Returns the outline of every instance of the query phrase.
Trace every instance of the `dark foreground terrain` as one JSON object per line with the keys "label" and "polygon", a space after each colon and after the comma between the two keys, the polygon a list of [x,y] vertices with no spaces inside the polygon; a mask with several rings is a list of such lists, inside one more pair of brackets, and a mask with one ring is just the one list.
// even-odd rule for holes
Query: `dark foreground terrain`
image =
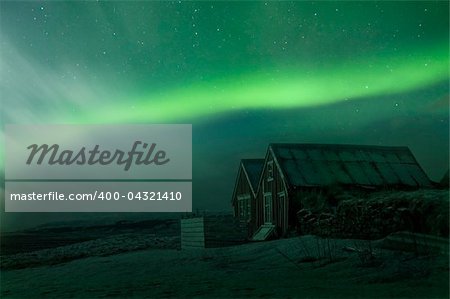
{"label": "dark foreground terrain", "polygon": [[448,298],[448,281],[449,277],[448,254],[416,254],[412,252],[393,251],[381,248],[382,240],[373,242],[335,239],[322,239],[312,236],[305,236],[294,238],[222,248],[199,250],[159,249],[149,249],[104,256],[89,256],[54,265],[26,265],[21,269],[1,270],[1,298],[97,298],[112,297],[127,298],[131,297],[142,298],[199,298],[333,298]]}
{"label": "dark foreground terrain", "polygon": [[[449,298],[448,231],[442,230],[442,223],[448,223],[448,215],[442,207],[448,207],[448,190],[424,194],[414,193],[415,199],[383,196],[364,201],[375,207],[387,205],[381,210],[394,211],[404,209],[389,207],[406,201],[406,210],[412,210],[425,230],[420,234],[398,232],[376,241],[371,241],[327,237],[322,238],[310,235],[279,240],[212,249],[180,250],[180,219],[128,221],[83,226],[70,224],[47,225],[19,232],[2,234],[0,267],[1,289],[0,298],[103,298],[107,297],[126,298]],[[358,205],[358,200],[347,199],[348,206]],[[378,224],[373,218],[361,223]],[[371,209],[367,215],[376,215]]]}

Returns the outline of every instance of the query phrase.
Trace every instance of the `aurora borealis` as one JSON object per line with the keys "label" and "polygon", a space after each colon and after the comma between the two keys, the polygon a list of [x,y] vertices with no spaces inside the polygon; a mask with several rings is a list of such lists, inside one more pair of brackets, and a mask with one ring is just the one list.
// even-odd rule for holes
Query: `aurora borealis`
{"label": "aurora borealis", "polygon": [[[153,96],[151,95],[139,97],[136,106],[119,109],[106,109],[106,116],[99,121],[132,121],[145,122],[150,118],[155,121],[171,121],[181,119],[191,120],[210,114],[217,114],[237,110],[269,108],[278,109],[309,107],[331,104],[352,98],[359,99],[373,96],[392,95],[429,86],[444,80],[448,76],[447,63],[447,52],[437,53],[442,47],[428,51],[427,55],[435,55],[436,59],[430,62],[429,58],[418,55],[410,55],[414,58],[406,58],[401,57],[394,62],[392,57],[384,57],[379,60],[380,65],[360,70],[364,63],[353,62],[350,67],[335,66],[331,69],[323,70],[295,70],[287,69],[282,71],[280,75],[272,77],[262,73],[257,73],[250,76],[242,75],[235,78],[214,81],[170,91],[166,94]],[[90,121],[95,121],[95,116],[91,116]],[[420,71],[423,67],[427,67],[426,71]]]}
{"label": "aurora borealis", "polygon": [[273,142],[357,143],[409,146],[432,179],[438,179],[448,168],[448,127],[449,33],[448,2],[407,1],[315,2],[158,2],[154,1],[116,2],[2,2],[0,7],[2,124],[11,123],[192,123],[194,138],[194,209],[228,209],[236,169],[240,158],[257,158],[263,155],[267,144]]}

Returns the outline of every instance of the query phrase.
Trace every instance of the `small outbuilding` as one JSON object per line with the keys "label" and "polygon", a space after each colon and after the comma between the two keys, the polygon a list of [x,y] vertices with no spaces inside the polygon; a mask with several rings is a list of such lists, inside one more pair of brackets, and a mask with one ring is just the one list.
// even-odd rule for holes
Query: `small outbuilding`
{"label": "small outbuilding", "polygon": [[230,214],[205,214],[201,216],[196,216],[192,215],[189,217],[181,219],[181,249],[198,249],[222,247],[245,243],[247,239],[247,230],[241,226],[241,223]]}

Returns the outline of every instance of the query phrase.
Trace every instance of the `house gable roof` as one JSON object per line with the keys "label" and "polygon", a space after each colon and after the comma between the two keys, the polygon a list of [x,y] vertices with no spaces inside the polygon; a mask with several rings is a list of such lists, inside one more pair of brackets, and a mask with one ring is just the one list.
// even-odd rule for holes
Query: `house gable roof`
{"label": "house gable roof", "polygon": [[256,193],[257,190],[260,177],[264,164],[264,159],[242,159],[241,162],[243,167],[254,193]]}
{"label": "house gable roof", "polygon": [[407,147],[393,147],[358,145],[312,144],[270,144],[269,149],[273,154],[289,185],[310,187],[334,184],[351,185],[372,187],[391,186],[426,187],[431,187],[431,182],[410,151]]}
{"label": "house gable roof", "polygon": [[236,198],[236,193],[237,187],[239,183],[241,174],[246,176],[246,180],[249,184],[250,188],[255,196],[258,188],[259,179],[264,165],[265,159],[243,159],[240,161],[238,174],[237,176],[232,198],[232,202],[233,204]]}

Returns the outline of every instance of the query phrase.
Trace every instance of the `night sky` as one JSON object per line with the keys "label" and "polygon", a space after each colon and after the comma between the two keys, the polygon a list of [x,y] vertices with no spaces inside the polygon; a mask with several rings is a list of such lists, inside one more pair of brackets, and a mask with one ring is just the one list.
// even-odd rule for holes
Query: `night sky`
{"label": "night sky", "polygon": [[[11,123],[193,123],[193,161],[194,209],[228,210],[239,159],[264,157],[268,142],[283,142],[342,143],[409,146],[431,179],[439,180],[448,168],[449,160],[449,5],[447,1],[353,2],[61,2],[1,2],[0,7],[1,57],[0,61],[2,124]],[[6,216],[6,225],[11,225],[13,216]]]}

